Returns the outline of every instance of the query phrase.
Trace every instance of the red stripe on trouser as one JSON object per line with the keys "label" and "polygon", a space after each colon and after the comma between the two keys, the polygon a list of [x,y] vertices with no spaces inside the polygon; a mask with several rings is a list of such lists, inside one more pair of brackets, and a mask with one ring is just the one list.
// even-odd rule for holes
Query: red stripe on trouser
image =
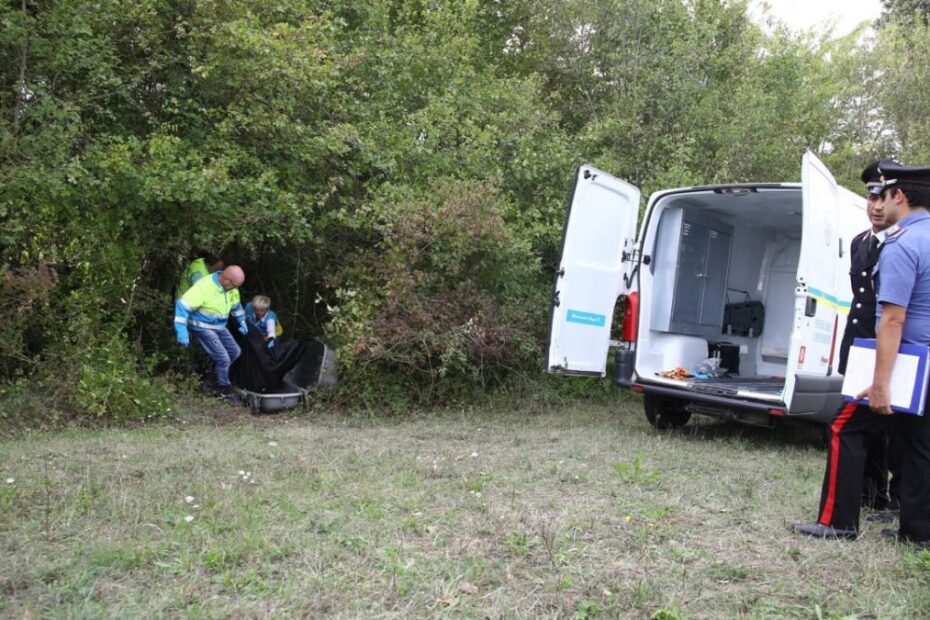
{"label": "red stripe on trouser", "polygon": [[831,426],[831,437],[828,492],[819,521],[823,525],[831,525],[835,506],[840,442],[839,434],[858,407],[857,403],[851,402],[846,405]]}

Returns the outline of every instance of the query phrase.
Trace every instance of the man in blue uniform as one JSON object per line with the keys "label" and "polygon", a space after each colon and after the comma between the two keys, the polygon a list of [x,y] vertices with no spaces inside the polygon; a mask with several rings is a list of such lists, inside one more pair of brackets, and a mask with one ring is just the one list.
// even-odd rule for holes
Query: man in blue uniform
{"label": "man in blue uniform", "polygon": [[[882,193],[885,210],[898,215],[898,228],[890,233],[878,264],[876,279],[879,320],[877,332],[876,361],[872,386],[859,397],[868,398],[870,409],[880,417],[892,416],[890,387],[892,371],[901,342],[930,347],[930,192],[930,168],[901,166],[895,162],[883,161],[880,165],[884,183]],[[895,414],[891,418],[901,459],[900,529],[882,532],[924,546],[930,546],[930,415]]]}
{"label": "man in blue uniform", "polygon": [[[803,534],[824,538],[855,538],[858,531],[860,506],[881,511],[870,515],[887,521],[889,514],[887,439],[884,422],[867,408],[845,403],[829,427],[829,450],[817,522],[796,525],[795,530]],[[894,221],[894,213],[885,214],[881,194],[883,185],[878,160],[864,169],[861,178],[867,189],[867,213],[872,227],[852,239],[850,250],[850,280],[853,296],[840,350],[839,373],[845,374],[850,347],[854,338],[875,338],[876,301],[872,278],[889,227]],[[895,488],[901,477],[895,474]]]}

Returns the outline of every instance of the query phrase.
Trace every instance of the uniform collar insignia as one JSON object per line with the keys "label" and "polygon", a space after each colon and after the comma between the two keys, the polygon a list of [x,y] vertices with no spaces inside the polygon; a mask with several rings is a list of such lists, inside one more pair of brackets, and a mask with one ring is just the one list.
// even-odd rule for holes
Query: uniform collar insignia
{"label": "uniform collar insignia", "polygon": [[887,239],[897,238],[907,230],[907,227],[903,227],[898,224],[896,224],[886,229],[887,235]]}

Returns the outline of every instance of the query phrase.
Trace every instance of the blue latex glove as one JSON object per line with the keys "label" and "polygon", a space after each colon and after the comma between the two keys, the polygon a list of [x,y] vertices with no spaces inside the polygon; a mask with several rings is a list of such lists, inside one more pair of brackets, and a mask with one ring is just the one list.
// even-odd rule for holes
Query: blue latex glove
{"label": "blue latex glove", "polygon": [[178,333],[177,336],[177,343],[183,347],[188,347],[190,343],[190,339],[189,334],[185,333]]}
{"label": "blue latex glove", "polygon": [[245,322],[241,322],[240,324],[239,322],[239,333],[243,335],[248,335],[248,328]]}
{"label": "blue latex glove", "polygon": [[266,345],[269,350],[274,348],[275,346],[275,338],[272,338],[268,340]]}

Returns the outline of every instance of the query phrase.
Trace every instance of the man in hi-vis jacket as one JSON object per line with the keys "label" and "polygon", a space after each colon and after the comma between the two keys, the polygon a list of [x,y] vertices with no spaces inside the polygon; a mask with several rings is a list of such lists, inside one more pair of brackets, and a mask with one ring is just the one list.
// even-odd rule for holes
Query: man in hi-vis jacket
{"label": "man in hi-vis jacket", "polygon": [[226,326],[231,314],[237,321],[240,333],[247,335],[248,331],[238,289],[244,283],[245,275],[240,267],[233,265],[199,280],[176,301],[174,325],[178,343],[185,347],[190,346],[190,331],[213,362],[217,391],[231,397],[232,389],[229,377],[229,366],[239,357],[241,350]]}

